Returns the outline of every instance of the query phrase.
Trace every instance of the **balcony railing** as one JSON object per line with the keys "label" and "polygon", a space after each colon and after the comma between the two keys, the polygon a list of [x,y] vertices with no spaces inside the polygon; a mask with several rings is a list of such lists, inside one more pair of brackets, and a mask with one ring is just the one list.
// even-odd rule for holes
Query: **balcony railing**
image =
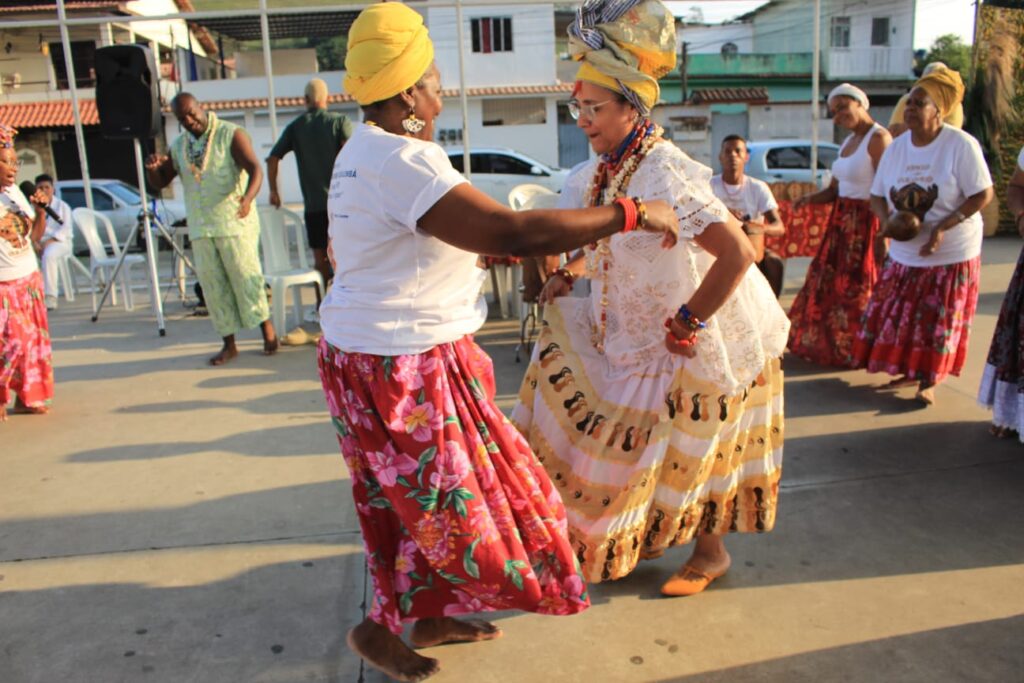
{"label": "balcony railing", "polygon": [[823,56],[823,69],[827,78],[831,80],[850,79],[869,79],[912,78],[913,51],[909,48],[868,47],[866,48],[831,48]]}

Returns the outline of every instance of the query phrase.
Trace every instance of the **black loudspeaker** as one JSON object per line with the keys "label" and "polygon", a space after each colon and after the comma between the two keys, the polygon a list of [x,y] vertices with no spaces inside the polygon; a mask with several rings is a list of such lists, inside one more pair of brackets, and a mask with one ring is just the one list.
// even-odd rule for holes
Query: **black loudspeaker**
{"label": "black loudspeaker", "polygon": [[146,46],[131,44],[110,46],[97,49],[95,53],[96,93],[96,103],[100,119],[101,132],[105,137],[117,139],[148,139],[158,136],[161,125],[160,103],[156,63],[152,51]]}

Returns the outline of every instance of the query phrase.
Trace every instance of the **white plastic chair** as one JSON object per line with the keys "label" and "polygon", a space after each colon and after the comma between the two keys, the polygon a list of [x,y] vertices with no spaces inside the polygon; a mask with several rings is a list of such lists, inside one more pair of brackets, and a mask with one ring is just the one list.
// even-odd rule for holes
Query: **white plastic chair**
{"label": "white plastic chair", "polygon": [[[93,314],[97,309],[96,294],[99,288],[99,282],[109,281],[121,253],[112,224],[108,218],[100,213],[83,207],[74,209],[72,213],[75,225],[81,232],[87,243],[90,253],[89,273],[92,287]],[[132,265],[145,265],[145,257],[139,254],[127,254],[119,274],[126,310],[133,310],[133,300],[130,285],[131,271]],[[113,255],[109,254],[101,239],[99,230],[100,226],[104,227]],[[111,291],[112,303],[117,304],[117,288],[116,283]]]}
{"label": "white plastic chair", "polygon": [[[519,294],[519,288],[521,284],[521,267],[517,265],[508,266],[503,264],[495,263],[490,266],[491,276],[491,288],[495,301],[498,305],[500,315],[503,319],[510,317],[509,308],[521,315],[521,298]],[[531,204],[541,198],[551,197],[551,207],[559,196],[547,187],[532,183],[526,183],[515,186],[508,194],[508,204],[514,210],[526,210]]]}
{"label": "white plastic chair", "polygon": [[[261,244],[263,255],[265,279],[271,288],[272,300],[272,324],[281,334],[286,328],[286,306],[285,299],[288,288],[292,288],[293,303],[299,325],[302,321],[302,303],[300,286],[315,285],[318,301],[324,290],[324,283],[321,274],[309,265],[304,224],[302,218],[292,211],[265,206],[259,209],[261,228]],[[297,252],[298,264],[293,263],[291,253],[293,242]]]}
{"label": "white plastic chair", "polygon": [[526,183],[515,186],[509,193],[508,198],[508,205],[514,210],[525,210],[527,203],[532,199],[538,196],[548,195],[552,197],[557,197],[557,194],[548,188],[534,183]]}
{"label": "white plastic chair", "polygon": [[72,276],[69,263],[74,258],[73,254],[69,253],[59,259],[57,265],[58,281],[60,289],[62,290],[66,301],[73,302],[75,298],[76,286]]}
{"label": "white plastic chair", "polygon": [[[525,350],[530,353],[539,318],[539,306],[534,302],[524,302],[522,296],[523,289],[522,278],[522,264],[514,266],[512,294],[513,304],[517,312],[521,333],[520,340],[515,349],[515,360],[519,363],[521,351]],[[521,211],[533,209],[556,208],[559,195],[542,186],[534,184],[524,184],[515,187],[509,194],[509,204],[514,210]]]}

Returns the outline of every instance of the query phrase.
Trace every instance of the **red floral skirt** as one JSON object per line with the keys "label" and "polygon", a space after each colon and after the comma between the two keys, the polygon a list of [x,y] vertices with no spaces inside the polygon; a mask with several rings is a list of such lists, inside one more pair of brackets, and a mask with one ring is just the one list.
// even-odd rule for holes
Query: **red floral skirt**
{"label": "red floral skirt", "polygon": [[892,375],[905,375],[912,379],[938,383],[949,375],[959,376],[966,359],[970,328],[976,311],[980,271],[980,256],[970,260],[949,265],[924,268],[907,266],[889,260],[872,294],[854,350],[855,367],[865,368],[870,372],[885,372]]}
{"label": "red floral skirt", "polygon": [[318,352],[321,381],[351,479],[374,592],[370,618],[400,635],[403,621],[484,611],[515,609],[539,613],[565,615],[581,612],[589,606],[588,594],[567,536],[567,523],[562,500],[522,436],[494,405],[494,379],[491,361],[469,336],[417,355],[387,356],[340,352],[322,339]]}
{"label": "red floral skirt", "polygon": [[25,277],[9,281],[0,281],[0,405],[6,406],[15,394],[19,403],[31,409],[50,405],[54,391],[51,345],[43,291],[43,281],[41,272],[37,271]]}
{"label": "red floral skirt", "polygon": [[829,227],[807,274],[805,284],[795,299],[789,314],[792,323],[788,346],[790,353],[820,365],[850,367],[852,348],[877,275],[873,244],[879,228],[878,219],[871,213],[869,201],[844,198],[837,198],[832,212]]}

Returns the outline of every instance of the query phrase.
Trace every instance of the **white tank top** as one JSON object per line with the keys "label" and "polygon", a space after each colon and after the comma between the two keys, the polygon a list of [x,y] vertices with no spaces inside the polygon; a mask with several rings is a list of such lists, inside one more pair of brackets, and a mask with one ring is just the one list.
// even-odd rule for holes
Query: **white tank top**
{"label": "white tank top", "polygon": [[832,176],[837,179],[839,184],[838,191],[840,197],[863,200],[869,199],[875,172],[868,150],[870,140],[876,133],[884,128],[876,122],[863,138],[854,153],[844,158],[842,154],[853,135],[848,136],[844,141],[841,147],[840,154],[832,164]]}

